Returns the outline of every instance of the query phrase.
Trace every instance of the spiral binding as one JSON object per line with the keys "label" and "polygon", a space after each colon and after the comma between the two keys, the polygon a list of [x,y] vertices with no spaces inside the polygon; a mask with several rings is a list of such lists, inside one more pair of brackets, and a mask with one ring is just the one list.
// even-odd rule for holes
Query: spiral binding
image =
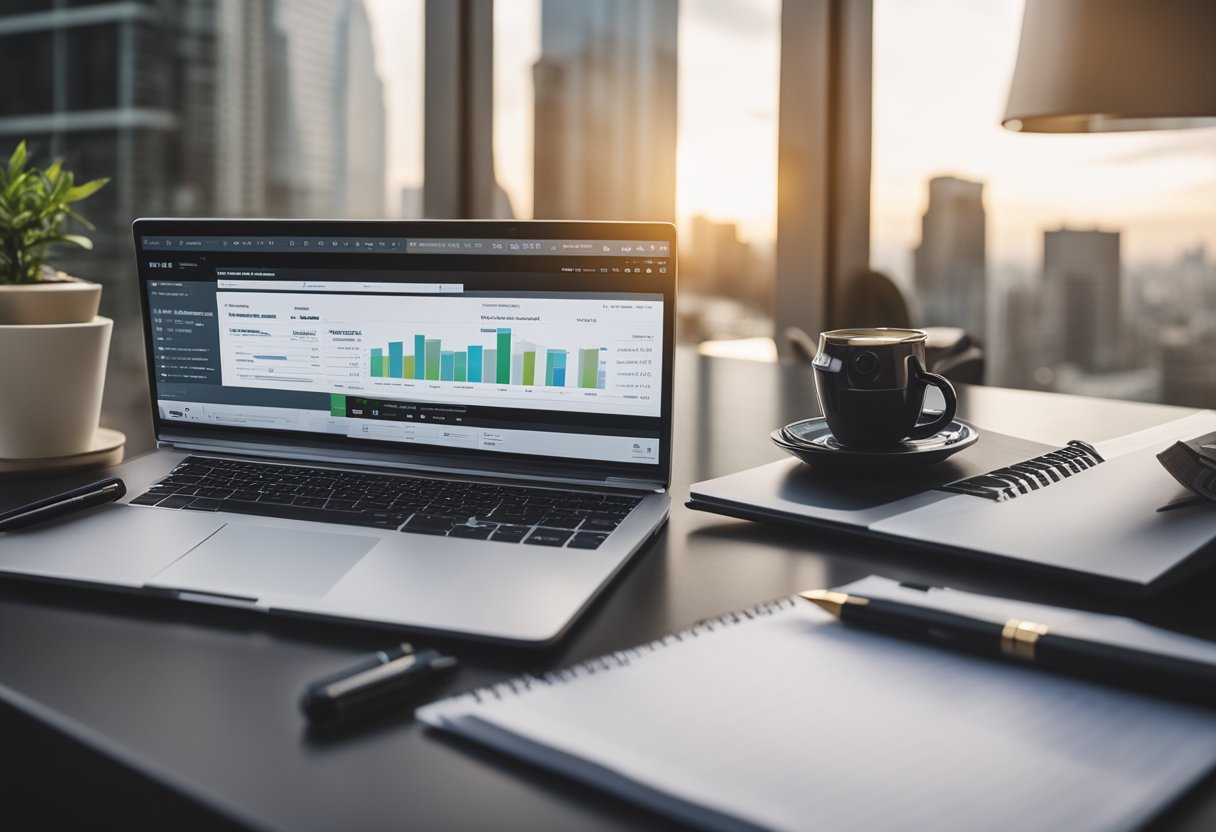
{"label": "spiral binding", "polygon": [[766,617],[795,606],[798,599],[787,597],[762,603],[752,607],[701,621],[691,627],[638,646],[603,655],[541,675],[526,674],[503,682],[470,690],[452,697],[453,700],[472,700],[478,704],[521,694],[539,687],[551,687],[589,676],[628,666],[664,648],[751,620]]}
{"label": "spiral binding", "polygon": [[970,495],[1001,502],[1044,488],[1105,461],[1092,445],[1079,440],[1072,440],[1064,447],[1028,460],[938,487],[938,490]]}

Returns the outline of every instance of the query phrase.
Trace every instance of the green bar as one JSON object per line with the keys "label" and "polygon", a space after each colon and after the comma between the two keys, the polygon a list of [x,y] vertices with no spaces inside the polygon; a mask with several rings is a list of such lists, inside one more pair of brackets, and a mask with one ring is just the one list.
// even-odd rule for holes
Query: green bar
{"label": "green bar", "polygon": [[390,356],[382,356],[381,361],[381,368],[380,377],[389,377],[390,363]]}
{"label": "green bar", "polygon": [[599,349],[580,349],[579,376],[579,387],[595,389],[597,385],[599,358]]}
{"label": "green bar", "polygon": [[546,356],[545,379],[545,386],[553,386],[554,380],[554,364],[555,354],[553,350],[549,350]]}
{"label": "green bar", "polygon": [[428,380],[439,380],[440,375],[441,339],[425,339],[425,378]]}
{"label": "green bar", "polygon": [[414,366],[415,370],[414,379],[424,379],[425,359],[425,337],[422,335],[416,335],[414,339]]}
{"label": "green bar", "polygon": [[415,356],[409,355],[411,356],[403,356],[403,378],[407,379],[411,379],[415,378]]}
{"label": "green bar", "polygon": [[467,354],[464,351],[456,352],[454,358],[455,362],[454,375],[454,380],[458,382],[462,382],[466,381],[467,367]]}
{"label": "green bar", "polygon": [[510,384],[511,359],[511,330],[507,328],[499,328],[497,333],[496,370],[496,381],[500,384]]}
{"label": "green bar", "polygon": [[371,350],[371,362],[370,373],[372,377],[382,377],[382,370],[383,364],[382,357],[383,351],[379,348],[375,348]]}
{"label": "green bar", "polygon": [[336,417],[346,417],[346,394],[331,394],[331,416]]}
{"label": "green bar", "polygon": [[525,351],[523,354],[523,378],[522,383],[525,385],[533,385],[535,373],[535,361],[536,355],[535,351]]}

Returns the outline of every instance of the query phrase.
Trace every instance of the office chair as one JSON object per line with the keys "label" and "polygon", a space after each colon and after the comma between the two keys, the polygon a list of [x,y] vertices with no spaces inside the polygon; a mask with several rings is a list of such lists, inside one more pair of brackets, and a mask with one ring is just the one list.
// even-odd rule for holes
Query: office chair
{"label": "office chair", "polygon": [[[898,286],[887,275],[871,270],[850,281],[846,294],[840,327],[884,326],[922,329],[927,333],[926,350],[926,363],[931,371],[959,383],[982,384],[985,361],[982,345],[964,330],[956,327],[916,327],[912,322],[908,303]],[[798,363],[811,363],[817,351],[817,340],[799,327],[790,326],[781,334],[789,351]]]}

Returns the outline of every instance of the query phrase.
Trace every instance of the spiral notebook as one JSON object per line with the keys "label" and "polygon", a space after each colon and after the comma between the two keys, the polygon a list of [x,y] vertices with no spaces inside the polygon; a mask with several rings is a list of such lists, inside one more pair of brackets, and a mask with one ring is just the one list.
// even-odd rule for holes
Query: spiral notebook
{"label": "spiral notebook", "polygon": [[[640,647],[611,654],[544,677],[525,677],[426,706],[418,711],[420,721],[707,829],[833,830],[930,829],[941,831],[1003,828],[1080,832],[1138,828],[1216,764],[1216,713],[848,628],[807,602],[788,598],[720,618]],[[972,610],[999,605],[1005,615],[1053,621],[1045,608],[954,592],[954,602]],[[868,578],[844,589],[860,594],[891,597],[902,588],[886,579]],[[1185,649],[1213,650],[1212,645],[1173,635]],[[1061,617],[1084,615],[1060,609]]]}
{"label": "spiral notebook", "polygon": [[1216,430],[1216,411],[1201,411],[1175,421],[1104,442],[1074,441],[1061,446],[1052,446],[982,430],[978,443],[941,463],[906,473],[846,476],[820,473],[792,458],[692,485],[688,507],[746,519],[830,528],[862,534],[871,538],[909,543],[1128,592],[1154,592],[1215,560],[1216,513],[1205,506],[1159,511],[1190,495],[1162,466],[1155,456],[1174,442]]}

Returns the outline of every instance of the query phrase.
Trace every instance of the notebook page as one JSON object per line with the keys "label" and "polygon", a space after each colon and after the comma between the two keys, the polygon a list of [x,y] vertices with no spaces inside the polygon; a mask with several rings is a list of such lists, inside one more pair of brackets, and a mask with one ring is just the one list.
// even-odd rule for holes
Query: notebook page
{"label": "notebook page", "polygon": [[[767,828],[857,830],[886,828],[1068,830],[1134,829],[1216,763],[1216,714],[846,628],[810,604],[790,601],[781,611],[637,655],[626,665],[477,704],[469,696],[437,703],[418,711],[422,721],[461,733],[461,719],[471,715],[501,733],[496,746],[511,753],[518,739],[587,760],[599,768],[687,803]],[[551,768],[636,799],[616,781],[552,761]],[[705,825],[733,828],[709,819]]]}

